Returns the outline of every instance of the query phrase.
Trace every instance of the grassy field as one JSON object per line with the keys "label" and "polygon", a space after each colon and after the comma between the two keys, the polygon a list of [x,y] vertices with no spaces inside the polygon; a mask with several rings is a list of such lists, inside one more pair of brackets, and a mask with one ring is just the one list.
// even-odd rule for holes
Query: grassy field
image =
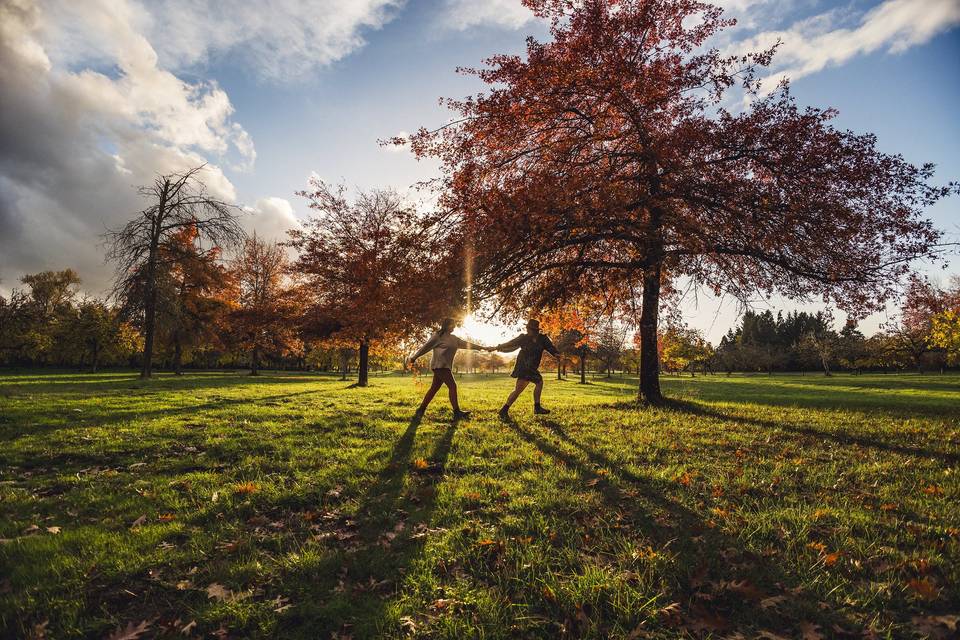
{"label": "grassy field", "polygon": [[955,638],[960,590],[960,376],[776,376],[664,379],[671,407],[647,410],[633,405],[636,379],[595,380],[588,386],[548,379],[543,402],[555,413],[534,418],[529,394],[518,402],[511,423],[501,423],[494,412],[512,384],[506,376],[464,377],[460,383],[462,402],[475,416],[454,424],[443,391],[421,422],[412,413],[424,389],[407,376],[375,377],[368,389],[317,375],[196,373],[141,382],[132,374],[0,374],[0,633],[3,637],[98,638],[125,631],[138,637],[433,638],[595,637],[600,638]]}

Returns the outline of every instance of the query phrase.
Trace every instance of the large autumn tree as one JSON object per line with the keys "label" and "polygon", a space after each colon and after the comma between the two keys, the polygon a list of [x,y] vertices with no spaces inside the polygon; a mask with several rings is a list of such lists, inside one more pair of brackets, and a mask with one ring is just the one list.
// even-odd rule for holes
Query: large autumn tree
{"label": "large autumn tree", "polygon": [[182,172],[157,176],[152,184],[140,187],[139,192],[146,202],[146,206],[121,228],[109,230],[104,236],[107,246],[106,260],[114,263],[116,270],[114,296],[123,301],[125,308],[139,318],[144,334],[144,343],[141,378],[151,377],[154,344],[157,336],[157,319],[162,280],[169,276],[178,256],[176,249],[182,232],[188,228],[194,230],[196,242],[210,246],[230,249],[241,243],[245,235],[239,221],[239,209],[210,194],[202,179],[205,164]]}
{"label": "large autumn tree", "polygon": [[359,351],[358,386],[367,386],[371,344],[395,342],[421,332],[425,325],[437,322],[459,305],[463,286],[461,265],[447,262],[453,253],[445,243],[437,240],[437,231],[399,194],[390,190],[361,191],[351,199],[343,188],[334,188],[314,177],[308,190],[297,194],[307,198],[314,215],[302,228],[290,232],[290,245],[299,252],[292,268],[304,285],[307,324],[322,328],[315,333],[336,346],[354,345]]}
{"label": "large autumn tree", "polygon": [[[711,37],[732,24],[717,7],[689,0],[523,0],[524,4],[552,25],[548,43],[528,38],[526,56],[500,55],[487,60],[484,69],[466,71],[490,86],[486,92],[447,104],[460,116],[436,131],[422,129],[409,140],[416,155],[440,159],[443,169],[441,202],[449,227],[474,240],[476,255],[474,293],[497,297],[516,314],[561,303],[570,296],[611,291],[626,299],[641,295],[640,394],[649,401],[660,401],[656,341],[662,289],[683,276],[712,290],[743,298],[777,292],[793,298],[825,297],[858,314],[874,309],[894,294],[912,259],[931,256],[940,235],[921,214],[927,206],[956,190],[956,185],[932,186],[933,166],[916,167],[899,156],[878,152],[875,137],[836,129],[831,123],[835,110],[798,107],[785,82],[762,96],[758,79],[775,50],[728,56],[709,46]],[[752,98],[744,110],[730,111],[725,104],[742,104],[739,91]]]}

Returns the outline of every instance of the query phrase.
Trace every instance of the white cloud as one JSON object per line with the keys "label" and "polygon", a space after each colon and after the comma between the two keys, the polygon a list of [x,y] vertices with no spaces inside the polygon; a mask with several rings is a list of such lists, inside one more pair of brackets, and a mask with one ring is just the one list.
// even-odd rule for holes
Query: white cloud
{"label": "white cloud", "polygon": [[244,208],[248,215],[244,218],[244,223],[249,233],[256,233],[258,237],[271,241],[282,241],[288,239],[287,231],[300,227],[300,222],[295,215],[292,205],[288,200],[277,197],[269,197],[258,200],[255,206]]}
{"label": "white cloud", "polygon": [[768,47],[779,39],[783,42],[774,60],[774,72],[765,82],[765,88],[771,90],[784,77],[795,79],[818,72],[829,66],[842,65],[854,57],[882,50],[895,54],[927,42],[940,33],[960,24],[960,3],[956,0],[886,0],[862,16],[850,26],[841,26],[847,16],[839,11],[826,12],[800,21],[785,30],[763,32],[736,44],[733,48],[738,51],[759,50]]}
{"label": "white cloud", "polygon": [[531,11],[522,5],[521,0],[445,0],[442,22],[447,27],[459,30],[464,30],[476,26],[493,26],[511,29],[518,29],[535,19]]}
{"label": "white cloud", "polygon": [[[83,14],[51,14],[51,6],[28,0],[6,0],[0,4],[0,95],[4,96],[0,118],[0,275],[9,287],[22,273],[70,267],[78,269],[92,292],[105,289],[111,270],[102,264],[100,238],[105,228],[121,224],[143,206],[134,186],[149,183],[156,174],[176,171],[205,162],[208,155],[232,155],[249,164],[256,155],[248,135],[231,117],[233,110],[227,95],[213,84],[189,84],[157,66],[157,58],[148,41],[135,29],[135,15],[124,0],[93,0],[83,3]],[[106,73],[83,67],[66,55],[63,43],[54,39],[64,17],[78,18],[70,27],[73,39],[85,33],[87,54],[94,50],[113,71]],[[216,165],[209,165],[203,178],[212,193],[230,202],[236,199],[236,189]]]}
{"label": "white cloud", "polygon": [[228,55],[240,58],[253,72],[268,80],[296,80],[343,58],[365,44],[364,30],[378,29],[390,21],[404,0],[274,0],[268,3],[257,0],[234,0],[230,2],[210,2],[206,0],[153,0],[146,4],[150,9],[146,32],[156,47],[161,61],[165,66],[176,68],[206,63],[212,58]]}

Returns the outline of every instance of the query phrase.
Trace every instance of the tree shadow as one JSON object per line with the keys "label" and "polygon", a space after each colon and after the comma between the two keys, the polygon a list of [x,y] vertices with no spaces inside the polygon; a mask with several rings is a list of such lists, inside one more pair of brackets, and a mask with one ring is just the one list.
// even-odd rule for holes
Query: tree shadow
{"label": "tree shadow", "polygon": [[733,414],[728,414],[700,403],[682,400],[667,400],[660,408],[667,410],[720,421],[739,423],[766,430],[784,431],[801,436],[811,437],[823,440],[828,440],[846,446],[858,446],[913,457],[937,459],[948,464],[960,463],[960,453],[912,446],[888,442],[873,438],[842,432],[827,431],[807,425],[800,425],[782,421],[774,421]]}
{"label": "tree shadow", "polygon": [[411,458],[422,417],[416,414],[394,445],[384,465],[359,501],[354,515],[344,521],[358,537],[359,543],[354,549],[334,550],[317,568],[313,576],[317,588],[301,595],[298,600],[308,604],[300,605],[283,621],[282,632],[305,637],[326,637],[348,628],[361,637],[380,637],[390,599],[397,594],[406,571],[421,553],[426,542],[426,534],[418,530],[429,526],[436,508],[437,487],[442,482],[459,420],[454,419],[442,429],[423,468],[417,468]]}
{"label": "tree shadow", "polygon": [[[11,412],[4,416],[4,420],[10,427],[0,432],[0,442],[11,442],[25,436],[43,436],[62,429],[101,425],[134,419],[158,419],[171,416],[182,415],[191,419],[200,419],[199,412],[217,411],[238,405],[258,404],[281,401],[302,396],[318,393],[320,388],[252,398],[247,396],[232,398],[220,398],[212,401],[195,404],[171,406],[151,409],[108,409],[101,406],[91,409],[89,418],[82,413],[69,413],[56,404],[51,404],[45,409],[39,409],[33,405],[26,406],[21,412]],[[42,422],[41,426],[36,426],[36,422]]]}
{"label": "tree shadow", "polygon": [[[960,385],[939,382],[934,389],[922,381],[893,380],[881,385],[875,380],[858,381],[830,379],[814,380],[783,376],[756,382],[745,381],[741,377],[728,384],[724,379],[703,381],[695,387],[699,397],[705,400],[720,402],[741,402],[757,405],[782,408],[801,408],[823,410],[855,410],[874,415],[879,413],[909,417],[922,416],[938,418],[948,415],[960,415]],[[909,392],[927,392],[921,403],[916,396],[911,397]],[[958,392],[956,398],[939,395],[946,391]]]}
{"label": "tree shadow", "polygon": [[[857,628],[859,624],[839,612],[823,612],[817,595],[799,589],[800,577],[756,551],[746,548],[736,536],[723,532],[707,517],[685,506],[672,496],[678,491],[678,485],[638,474],[599,451],[583,444],[568,434],[561,424],[554,420],[542,420],[541,425],[576,455],[511,419],[503,421],[519,438],[574,471],[598,492],[611,515],[610,520],[630,527],[659,546],[697,561],[687,563],[691,570],[666,596],[680,602],[691,618],[713,619],[717,625],[713,632],[747,631],[758,626],[777,629],[790,628],[805,617],[814,615],[833,624]],[[775,610],[762,610],[757,606],[761,595],[771,596],[788,591],[797,612],[795,617],[786,618]],[[733,599],[720,597],[717,601],[703,590],[706,584],[727,584],[746,579],[752,586]],[[719,622],[725,618],[717,610],[728,616],[726,624]]]}

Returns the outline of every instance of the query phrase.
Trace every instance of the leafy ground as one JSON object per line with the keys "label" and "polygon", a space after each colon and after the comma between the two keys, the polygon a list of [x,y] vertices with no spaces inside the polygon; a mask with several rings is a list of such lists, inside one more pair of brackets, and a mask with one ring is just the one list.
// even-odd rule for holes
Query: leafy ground
{"label": "leafy ground", "polygon": [[729,638],[955,637],[960,598],[960,376],[775,376],[666,379],[666,391],[677,401],[661,410],[633,406],[635,379],[548,382],[544,402],[556,411],[543,419],[532,416],[529,395],[518,404],[513,423],[500,423],[494,412],[512,384],[504,376],[463,378],[460,393],[475,417],[454,424],[442,393],[421,423],[411,418],[423,386],[398,375],[376,378],[366,390],[323,376],[204,373],[141,382],[128,372],[96,375],[0,374],[0,633],[5,637],[205,637],[362,638],[371,637],[488,638],[511,637]]}

